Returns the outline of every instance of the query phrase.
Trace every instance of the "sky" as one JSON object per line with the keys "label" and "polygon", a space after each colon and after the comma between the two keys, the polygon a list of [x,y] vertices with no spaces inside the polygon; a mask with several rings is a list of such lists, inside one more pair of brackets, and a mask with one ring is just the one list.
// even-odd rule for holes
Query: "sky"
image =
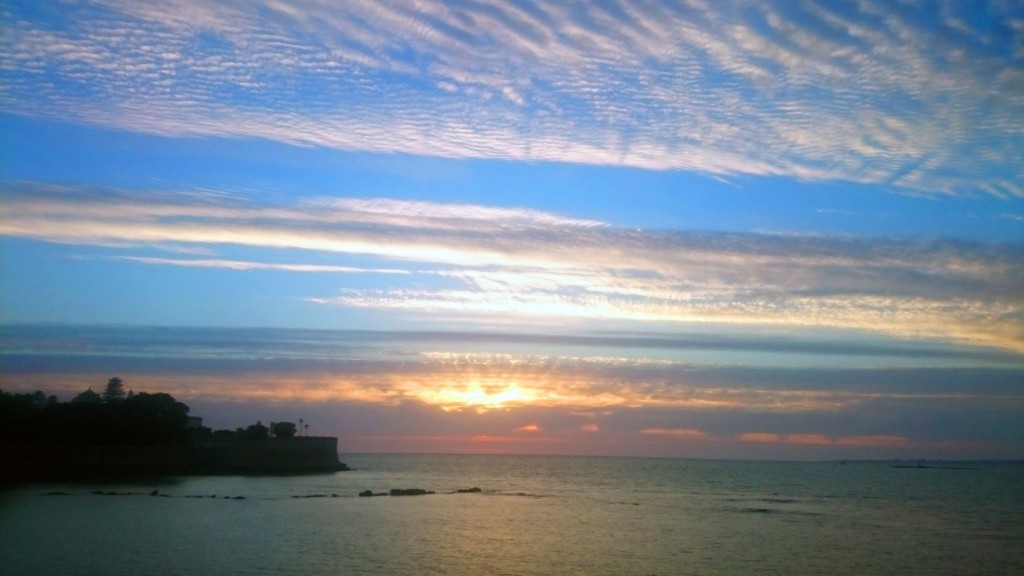
{"label": "sky", "polygon": [[1024,3],[1016,1],[567,1],[79,0],[12,2],[0,4],[0,386],[10,392],[44,391],[66,400],[117,375],[135,392],[169,392],[215,429],[302,418],[313,435],[338,435],[340,452],[473,452],[771,459],[1024,459]]}

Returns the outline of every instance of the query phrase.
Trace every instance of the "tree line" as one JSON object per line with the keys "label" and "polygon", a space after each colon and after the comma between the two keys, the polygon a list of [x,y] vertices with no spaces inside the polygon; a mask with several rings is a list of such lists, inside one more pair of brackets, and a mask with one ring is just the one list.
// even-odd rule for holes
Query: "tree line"
{"label": "tree line", "polygon": [[191,425],[188,416],[190,408],[169,394],[126,391],[122,379],[115,377],[109,379],[101,394],[88,389],[67,402],[62,402],[55,396],[38,391],[31,393],[10,393],[0,390],[0,444],[17,445],[124,445],[152,446],[206,440],[235,441],[257,441],[272,438],[293,438],[299,429],[292,422],[273,422],[267,427],[262,422],[232,430],[212,430],[206,427]]}

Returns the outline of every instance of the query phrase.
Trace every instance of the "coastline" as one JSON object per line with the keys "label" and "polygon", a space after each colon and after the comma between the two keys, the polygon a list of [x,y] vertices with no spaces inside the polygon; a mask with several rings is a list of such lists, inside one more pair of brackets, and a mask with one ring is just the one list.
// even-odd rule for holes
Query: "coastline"
{"label": "coastline", "polygon": [[0,445],[0,459],[4,464],[0,473],[0,481],[29,481],[68,480],[99,477],[179,475],[292,475],[346,471],[350,468],[338,459],[336,437],[302,437],[298,438],[274,438],[256,441],[239,441],[193,440],[188,443],[150,446],[90,445],[79,446],[69,445],[46,446]]}

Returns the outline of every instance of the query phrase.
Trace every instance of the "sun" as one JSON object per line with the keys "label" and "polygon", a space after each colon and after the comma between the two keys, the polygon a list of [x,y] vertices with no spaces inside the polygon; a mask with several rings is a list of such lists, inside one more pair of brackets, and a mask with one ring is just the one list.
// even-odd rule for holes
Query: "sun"
{"label": "sun", "polygon": [[466,409],[474,409],[480,413],[492,410],[499,410],[529,404],[536,400],[535,395],[515,384],[492,384],[473,381],[460,388],[452,387],[447,387],[431,391],[425,391],[422,395],[424,401],[439,406],[446,411],[454,411]]}

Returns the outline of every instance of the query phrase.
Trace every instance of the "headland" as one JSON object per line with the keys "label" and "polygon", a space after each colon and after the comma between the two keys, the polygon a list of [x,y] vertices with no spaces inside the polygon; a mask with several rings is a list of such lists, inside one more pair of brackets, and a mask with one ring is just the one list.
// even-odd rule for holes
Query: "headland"
{"label": "headland", "polygon": [[336,437],[299,435],[300,429],[292,422],[275,422],[265,427],[261,422],[234,430],[212,430],[202,425],[202,418],[188,417],[189,407],[165,393],[124,393],[119,379],[112,378],[103,396],[87,390],[69,402],[61,402],[40,392],[32,394],[13,394],[0,391],[0,481],[71,480],[94,477],[121,477],[150,475],[283,474],[323,473],[349,470],[338,458]]}

